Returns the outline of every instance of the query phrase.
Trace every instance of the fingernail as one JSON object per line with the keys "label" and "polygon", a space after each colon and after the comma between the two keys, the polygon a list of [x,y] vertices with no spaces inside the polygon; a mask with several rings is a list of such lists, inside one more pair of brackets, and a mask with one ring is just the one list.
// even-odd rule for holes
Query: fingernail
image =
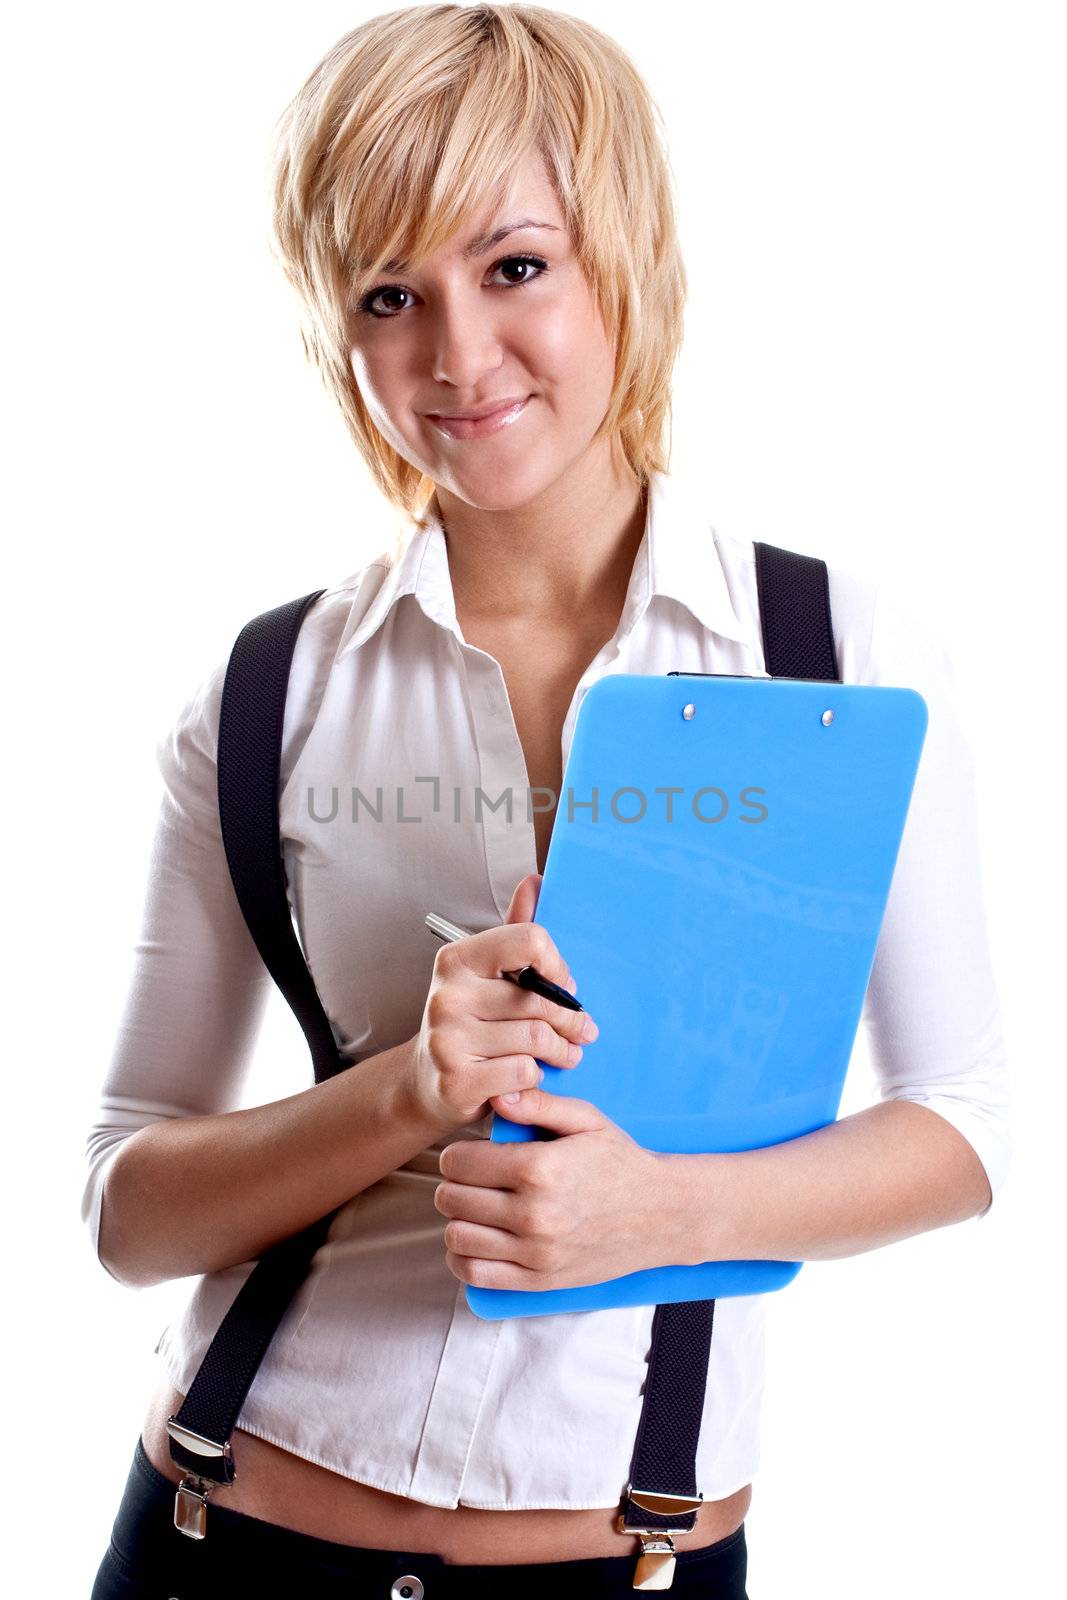
{"label": "fingernail", "polygon": [[591,1017],[587,1017],[584,1023],[581,1036],[584,1041],[589,1042],[596,1039],[599,1033],[599,1029],[597,1025]]}
{"label": "fingernail", "polygon": [[568,1048],[570,1059],[573,1064],[577,1064],[581,1059],[583,1055],[583,1051],[581,1047],[569,1042]]}
{"label": "fingernail", "polygon": [[521,1092],[505,1093],[502,1098],[507,1103],[514,1104],[519,1100]]}

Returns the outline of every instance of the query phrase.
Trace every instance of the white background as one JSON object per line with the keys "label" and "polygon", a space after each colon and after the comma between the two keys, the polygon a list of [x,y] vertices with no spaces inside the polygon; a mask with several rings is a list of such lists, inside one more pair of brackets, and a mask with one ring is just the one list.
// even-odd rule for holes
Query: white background
{"label": "white background", "polygon": [[[992,1600],[1056,1587],[1063,1486],[1063,1325],[1054,1315],[1062,1242],[1064,860],[1060,753],[1065,511],[1065,10],[1051,3],[618,4],[573,6],[633,54],[666,116],[690,277],[686,350],[677,380],[674,466],[704,469],[711,522],[730,535],[780,543],[904,585],[945,637],[976,755],[988,918],[1015,1082],[1014,1166],[995,1215],[843,1261],[810,1264],[772,1305],[762,1467],[747,1523],[753,1600],[819,1595],[821,1600]],[[325,49],[375,9],[359,4],[186,4],[180,7],[118,5],[22,7],[9,30],[4,94],[9,524],[14,566],[7,588],[9,969],[6,1336],[3,1433],[12,1551],[34,1549],[48,1570],[22,1592],[88,1596],[157,1369],[152,1347],[192,1281],[134,1293],[115,1284],[92,1257],[78,1214],[84,1143],[124,997],[160,788],[153,750],[189,695],[257,611],[342,578],[383,547],[392,527],[300,345],[293,302],[267,250],[267,155],[271,125]],[[304,1040],[278,999],[263,1034],[253,1098],[275,1099],[311,1082]],[[872,1099],[865,1061],[857,1054],[842,1112]]]}

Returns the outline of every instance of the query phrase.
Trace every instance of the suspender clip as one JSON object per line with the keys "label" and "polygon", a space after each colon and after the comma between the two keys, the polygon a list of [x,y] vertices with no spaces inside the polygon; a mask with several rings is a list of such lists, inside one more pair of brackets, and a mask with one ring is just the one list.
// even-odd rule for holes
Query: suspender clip
{"label": "suspender clip", "polygon": [[[644,1523],[630,1523],[625,1510],[616,1518],[618,1531],[637,1535],[642,1545],[634,1573],[633,1588],[640,1590],[664,1590],[672,1587],[676,1561],[673,1536],[693,1531],[685,1527],[651,1527]],[[635,1489],[629,1484],[624,1495],[624,1502],[631,1502],[640,1509],[662,1517],[677,1518],[698,1510],[703,1500],[702,1495],[691,1496],[671,1495]]]}
{"label": "suspender clip", "polygon": [[176,1492],[174,1510],[174,1525],[182,1534],[194,1539],[203,1539],[206,1535],[206,1520],[207,1498],[213,1485],[210,1481],[193,1475],[187,1475],[182,1480]]}
{"label": "suspender clip", "polygon": [[652,1536],[640,1535],[641,1549],[634,1572],[633,1588],[639,1590],[665,1590],[672,1586],[676,1562],[673,1542],[670,1536],[661,1533]]}
{"label": "suspender clip", "polygon": [[[219,1480],[187,1470],[176,1491],[174,1510],[174,1526],[185,1536],[195,1539],[203,1539],[206,1535],[206,1517],[208,1496]],[[171,1416],[166,1425],[170,1438],[185,1450],[203,1458],[221,1462],[224,1483],[232,1481],[235,1472],[229,1440],[219,1443],[180,1424]]]}

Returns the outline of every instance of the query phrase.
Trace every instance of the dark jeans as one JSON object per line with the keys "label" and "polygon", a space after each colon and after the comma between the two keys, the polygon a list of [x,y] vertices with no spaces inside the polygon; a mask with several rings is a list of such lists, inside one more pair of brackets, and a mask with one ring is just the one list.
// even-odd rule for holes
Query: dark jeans
{"label": "dark jeans", "polygon": [[[267,1600],[422,1600],[533,1600],[566,1600],[571,1594],[584,1600],[632,1600],[637,1538],[633,1554],[547,1563],[466,1566],[446,1563],[438,1555],[344,1545],[306,1535],[208,1501],[206,1538],[194,1541],[173,1527],[175,1486],[152,1466],[139,1437],[108,1547],[96,1577],[90,1600]],[[678,1600],[745,1600],[747,1550],[743,1523],[732,1535],[701,1549],[679,1549],[671,1594]]]}

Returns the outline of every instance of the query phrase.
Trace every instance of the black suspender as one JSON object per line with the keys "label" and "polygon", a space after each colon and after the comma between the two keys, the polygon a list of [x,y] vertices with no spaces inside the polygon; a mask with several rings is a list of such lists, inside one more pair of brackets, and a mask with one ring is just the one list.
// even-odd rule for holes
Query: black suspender
{"label": "black suspender", "polygon": [[[309,1043],[316,1083],[351,1064],[342,1059],[296,937],[287,898],[278,822],[279,774],[285,704],[291,663],[300,625],[320,590],[255,617],[241,630],[231,653],[223,686],[218,741],[218,801],[223,842],[238,901],[265,964],[296,1015]],[[175,1525],[197,1539],[206,1533],[206,1497],[214,1485],[230,1483],[236,1474],[229,1441],[249,1389],[275,1331],[340,1207],[263,1253],[221,1322],[179,1410],[168,1421],[171,1458],[187,1473],[175,1496]]]}
{"label": "black suspender", "polygon": [[824,561],[759,542],[755,543],[757,587],[766,670],[773,677],[840,681],[834,646],[827,568]]}
{"label": "black suspender", "polygon": [[[353,1065],[342,1057],[296,937],[287,898],[278,822],[280,756],[289,673],[299,628],[321,589],[261,614],[244,626],[233,646],[223,686],[217,755],[219,808],[222,836],[236,895],[262,959],[298,1019],[308,1041],[317,1083]],[[617,1527],[642,1541],[633,1587],[668,1587],[673,1576],[673,1535],[692,1531],[700,1504],[695,1464],[703,1408],[715,1301],[665,1303],[655,1308],[643,1406]],[[207,1494],[236,1476],[229,1438],[274,1333],[340,1208],[264,1252],[225,1315],[177,1413],[168,1422],[171,1457],[186,1475],[176,1493],[175,1525],[192,1538],[205,1536]],[[839,681],[830,613],[827,569],[823,561],[759,542],[754,545],[762,637],[767,671],[772,676]]]}

